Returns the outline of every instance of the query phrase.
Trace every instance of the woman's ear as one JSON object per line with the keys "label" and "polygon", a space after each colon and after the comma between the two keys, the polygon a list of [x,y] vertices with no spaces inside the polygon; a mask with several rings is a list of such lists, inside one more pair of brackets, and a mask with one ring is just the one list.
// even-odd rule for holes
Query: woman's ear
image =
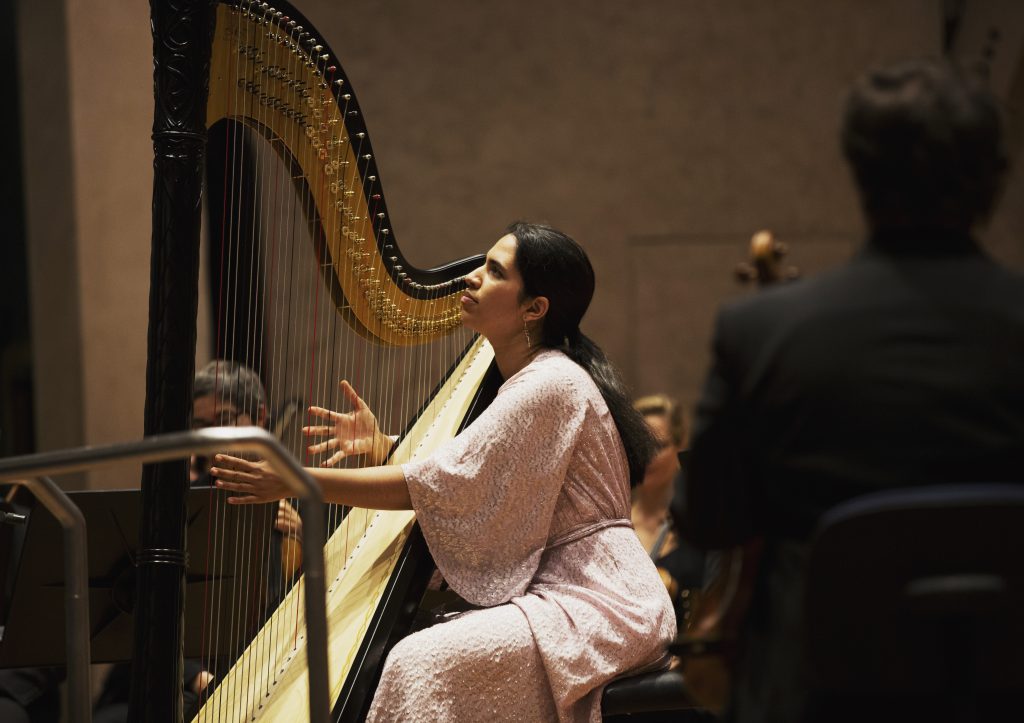
{"label": "woman's ear", "polygon": [[547,297],[541,296],[533,297],[524,310],[524,322],[531,322],[541,319],[547,314],[549,307],[549,302]]}

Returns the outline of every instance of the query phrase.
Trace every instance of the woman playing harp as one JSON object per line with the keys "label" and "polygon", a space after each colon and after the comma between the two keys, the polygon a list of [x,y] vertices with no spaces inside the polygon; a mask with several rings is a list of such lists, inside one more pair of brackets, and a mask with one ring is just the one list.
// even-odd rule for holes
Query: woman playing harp
{"label": "woman playing harp", "polygon": [[[593,271],[583,250],[569,237],[548,227],[517,223],[489,250],[484,265],[470,273],[461,303],[462,323],[490,340],[504,384],[487,410],[458,436],[425,459],[406,464],[355,469],[310,469],[328,500],[353,506],[414,510],[438,566],[451,588],[480,608],[404,638],[390,653],[370,712],[369,720],[523,720],[600,721],[600,689],[612,678],[655,662],[676,632],[672,607],[660,578],[629,523],[629,482],[639,482],[652,450],[652,439],[602,352],[578,328],[595,289]],[[235,504],[268,502],[288,495],[287,490],[268,465],[220,455],[212,472]]]}

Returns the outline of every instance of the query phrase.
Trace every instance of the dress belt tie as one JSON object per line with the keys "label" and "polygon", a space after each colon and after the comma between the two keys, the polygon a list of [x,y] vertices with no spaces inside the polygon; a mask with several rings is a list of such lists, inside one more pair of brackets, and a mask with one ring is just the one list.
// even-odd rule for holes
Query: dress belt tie
{"label": "dress belt tie", "polygon": [[547,550],[567,544],[583,538],[599,530],[611,527],[628,527],[632,528],[632,524],[631,520],[624,518],[603,519],[597,522],[589,523],[582,526],[568,530],[552,540],[546,545],[545,549]]}

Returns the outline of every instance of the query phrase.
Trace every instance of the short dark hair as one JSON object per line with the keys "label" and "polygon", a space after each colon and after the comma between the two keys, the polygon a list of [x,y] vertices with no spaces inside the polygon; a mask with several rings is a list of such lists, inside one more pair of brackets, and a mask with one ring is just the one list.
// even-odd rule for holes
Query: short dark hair
{"label": "short dark hair", "polygon": [[262,417],[266,407],[266,396],[263,385],[255,371],[244,365],[231,361],[214,359],[196,373],[193,384],[193,400],[209,395],[213,395],[232,404],[238,412],[246,414],[257,424]]}
{"label": "short dark hair", "polygon": [[989,216],[996,202],[1008,164],[1001,116],[997,101],[980,78],[944,60],[916,60],[869,71],[857,80],[848,96],[842,128],[842,148],[855,176],[866,216],[873,229],[935,229],[965,231]]}

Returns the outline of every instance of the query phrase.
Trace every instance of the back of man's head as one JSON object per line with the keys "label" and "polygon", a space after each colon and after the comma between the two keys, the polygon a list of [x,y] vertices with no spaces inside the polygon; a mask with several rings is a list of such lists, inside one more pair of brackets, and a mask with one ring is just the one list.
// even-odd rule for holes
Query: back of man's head
{"label": "back of man's head", "polygon": [[998,103],[979,78],[944,61],[921,59],[870,71],[856,81],[847,100],[842,132],[843,151],[852,168],[869,225],[873,230],[966,232],[977,223],[986,220],[995,203],[1008,164]]}

